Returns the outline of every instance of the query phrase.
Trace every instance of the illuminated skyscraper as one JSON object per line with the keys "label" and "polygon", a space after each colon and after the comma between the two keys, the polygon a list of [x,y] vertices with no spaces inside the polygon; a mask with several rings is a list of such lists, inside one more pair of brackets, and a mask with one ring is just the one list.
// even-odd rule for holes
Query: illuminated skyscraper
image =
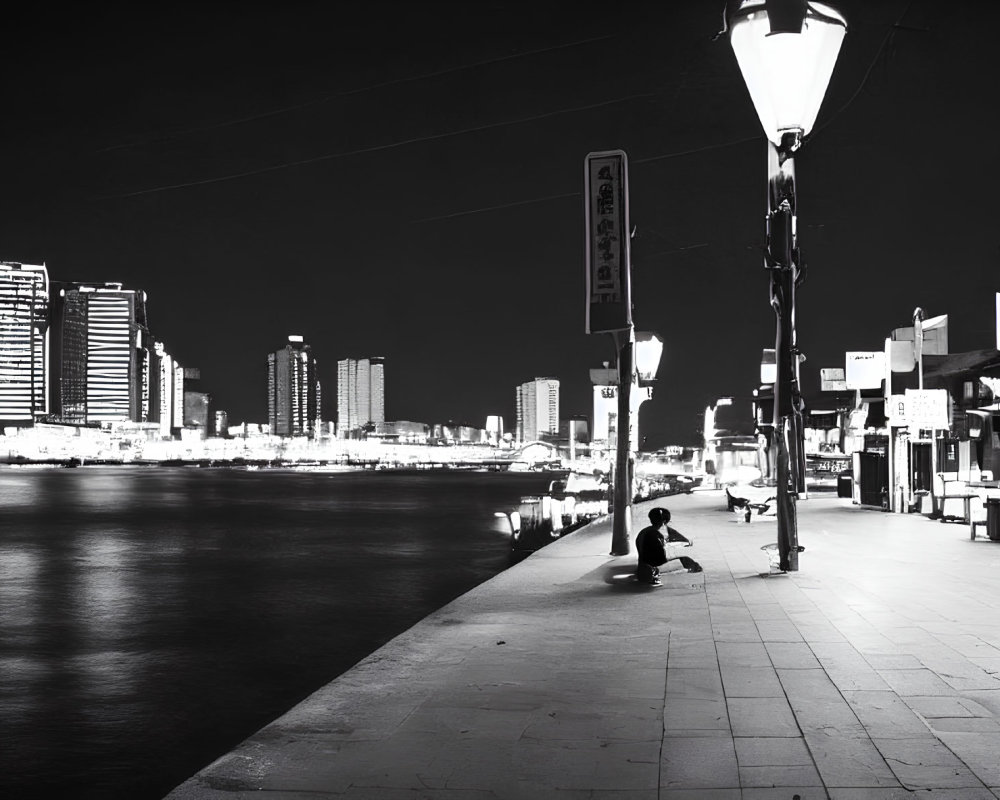
{"label": "illuminated skyscraper", "polygon": [[48,329],[48,278],[45,266],[30,265],[13,262],[0,262],[0,422],[6,425],[31,425],[36,417],[47,412],[47,378],[45,358]]}
{"label": "illuminated skyscraper", "polygon": [[516,388],[516,433],[518,441],[525,442],[540,439],[543,434],[559,434],[559,380],[552,378],[539,377],[520,385]]}
{"label": "illuminated skyscraper", "polygon": [[268,420],[272,434],[283,436],[314,436],[320,416],[319,399],[320,386],[317,377],[316,360],[312,357],[310,346],[304,343],[302,336],[290,335],[284,348],[268,355]]}
{"label": "illuminated skyscraper", "polygon": [[52,415],[61,421],[82,424],[127,421],[144,422],[152,420],[151,405],[150,340],[146,323],[146,296],[144,292],[125,288],[119,283],[92,284],[54,283],[52,295],[52,328],[50,358],[51,369],[50,404]]}
{"label": "illuminated skyscraper", "polygon": [[338,361],[337,412],[337,435],[345,439],[368,423],[380,424],[385,422],[385,403],[384,358],[378,357],[371,357],[366,359],[346,359]]}

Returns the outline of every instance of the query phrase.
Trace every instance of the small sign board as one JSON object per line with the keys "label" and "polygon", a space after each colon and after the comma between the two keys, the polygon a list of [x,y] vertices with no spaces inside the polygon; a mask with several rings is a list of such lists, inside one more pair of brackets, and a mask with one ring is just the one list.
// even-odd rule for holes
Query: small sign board
{"label": "small sign board", "polygon": [[950,418],[948,406],[948,392],[944,389],[927,389],[921,390],[905,389],[905,414],[908,425],[912,428],[945,429],[950,428]]}
{"label": "small sign board", "polygon": [[899,394],[892,394],[886,406],[886,416],[891,427],[903,427],[908,425],[908,419],[906,415],[906,396]]}
{"label": "small sign board", "polygon": [[776,383],[777,377],[776,350],[773,348],[766,348],[762,350],[762,356],[760,368],[760,383],[763,385],[772,385]]}
{"label": "small sign board", "polygon": [[872,352],[846,352],[845,357],[845,374],[846,388],[851,390],[880,388],[885,374],[885,351],[874,351]]}
{"label": "small sign board", "polygon": [[821,391],[846,391],[848,387],[846,382],[845,371],[843,368],[821,368],[820,373],[821,387]]}
{"label": "small sign board", "polygon": [[632,326],[630,274],[630,230],[628,200],[628,180],[627,155],[621,150],[590,152],[585,159],[586,295],[586,333],[614,332],[628,329]]}

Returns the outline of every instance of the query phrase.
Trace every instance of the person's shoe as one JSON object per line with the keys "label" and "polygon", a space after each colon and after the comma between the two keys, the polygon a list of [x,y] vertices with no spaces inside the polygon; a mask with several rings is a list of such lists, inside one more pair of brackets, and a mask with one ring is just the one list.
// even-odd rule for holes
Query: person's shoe
{"label": "person's shoe", "polygon": [[662,581],[658,578],[654,578],[654,579],[650,581],[650,585],[655,586],[657,586],[662,585]]}
{"label": "person's shoe", "polygon": [[689,573],[698,573],[703,572],[703,568],[701,566],[697,566],[689,569],[688,570]]}

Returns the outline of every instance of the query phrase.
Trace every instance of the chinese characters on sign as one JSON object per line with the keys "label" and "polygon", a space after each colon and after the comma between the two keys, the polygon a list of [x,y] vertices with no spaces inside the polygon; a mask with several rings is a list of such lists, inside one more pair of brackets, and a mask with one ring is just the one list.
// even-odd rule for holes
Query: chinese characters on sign
{"label": "chinese characters on sign", "polygon": [[630,263],[627,175],[627,159],[624,151],[608,151],[588,154],[585,164],[585,186],[587,308],[587,333],[623,331],[631,326]]}

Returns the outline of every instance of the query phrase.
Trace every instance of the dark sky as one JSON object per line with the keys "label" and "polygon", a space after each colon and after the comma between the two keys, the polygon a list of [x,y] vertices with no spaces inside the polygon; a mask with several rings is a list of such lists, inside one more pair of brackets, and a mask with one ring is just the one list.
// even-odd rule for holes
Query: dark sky
{"label": "dark sky", "polygon": [[[335,362],[344,357],[385,356],[388,418],[484,424],[486,414],[502,413],[512,426],[515,385],[539,375],[562,380],[562,415],[590,413],[589,369],[612,357],[610,336],[584,334],[583,161],[589,151],[622,148],[630,158],[634,313],[637,328],[658,331],[666,342],[656,399],[642,407],[641,432],[651,446],[696,443],[702,409],[716,396],[748,394],[757,384],[761,348],[773,346],[774,324],[761,257],[766,179],[766,143],[727,40],[717,40],[724,2],[691,1],[609,5],[606,17],[578,4],[513,3],[301,4],[82,4],[68,11],[8,11],[2,81],[0,259],[47,264],[52,280],[119,281],[147,292],[150,328],[184,364],[201,368],[203,384],[233,421],[266,419],[265,358],[293,333],[305,335],[321,365],[327,419],[335,416]],[[950,316],[953,352],[994,346],[994,292],[1000,288],[998,214],[996,4],[987,0],[844,2],[850,29],[814,134],[797,159],[799,242],[809,271],[797,305],[805,391],[817,391],[819,368],[843,366],[844,351],[880,349],[890,329],[908,324],[915,306]]]}

